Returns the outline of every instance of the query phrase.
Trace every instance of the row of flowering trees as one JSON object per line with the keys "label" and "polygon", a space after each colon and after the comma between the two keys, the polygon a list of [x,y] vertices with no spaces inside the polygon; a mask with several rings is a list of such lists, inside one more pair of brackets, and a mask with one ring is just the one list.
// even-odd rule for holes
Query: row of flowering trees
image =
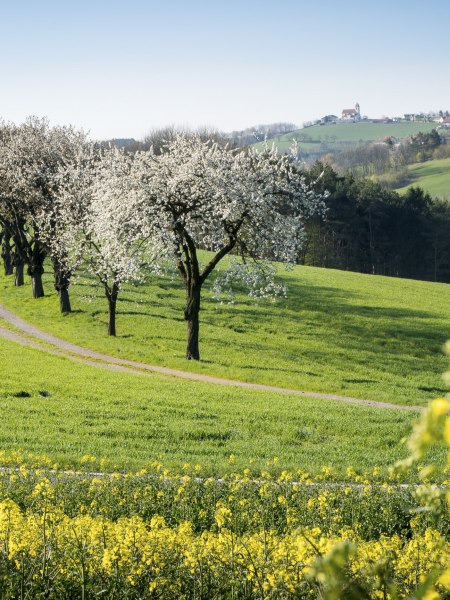
{"label": "row of flowering trees", "polygon": [[[81,266],[96,276],[105,293],[109,308],[108,335],[116,335],[115,319],[117,298],[123,282],[139,280],[148,271],[158,272],[167,267],[176,268],[186,292],[185,318],[188,326],[187,359],[199,359],[199,317],[202,287],[220,261],[230,253],[239,254],[242,260],[229,260],[226,282],[236,278],[249,285],[251,294],[271,295],[278,289],[273,280],[275,272],[269,261],[295,262],[304,241],[304,222],[311,214],[324,211],[323,198],[306,185],[293,158],[278,155],[275,149],[233,149],[195,135],[180,135],[167,142],[162,152],[153,149],[132,153],[90,142],[85,134],[70,127],[51,127],[46,119],[31,117],[22,125],[0,123],[0,221],[2,232],[2,254],[6,274],[14,272],[16,285],[23,284],[24,265],[32,280],[33,297],[43,296],[42,278],[44,259],[51,258],[62,312],[70,312],[69,287],[72,272]],[[202,249],[210,251],[209,262],[201,263],[197,252]]]}

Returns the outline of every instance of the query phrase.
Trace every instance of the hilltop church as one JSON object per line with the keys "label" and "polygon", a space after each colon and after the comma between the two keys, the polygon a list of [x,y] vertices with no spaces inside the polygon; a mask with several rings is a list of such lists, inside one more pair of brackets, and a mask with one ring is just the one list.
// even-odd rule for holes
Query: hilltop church
{"label": "hilltop church", "polygon": [[349,109],[343,109],[342,112],[341,119],[347,121],[359,121],[361,118],[360,107],[359,103],[356,103],[355,108]]}

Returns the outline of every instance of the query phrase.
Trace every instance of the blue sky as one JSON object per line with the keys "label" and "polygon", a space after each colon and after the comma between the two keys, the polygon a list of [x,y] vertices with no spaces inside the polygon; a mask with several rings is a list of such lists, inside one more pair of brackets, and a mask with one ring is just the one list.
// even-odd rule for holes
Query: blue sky
{"label": "blue sky", "polygon": [[360,104],[362,113],[373,117],[450,108],[450,0],[379,0],[375,2],[347,0],[221,0],[168,0],[159,3],[154,0],[58,0],[0,0],[2,31],[0,39],[0,117],[17,122],[32,114],[48,116],[53,124],[73,124],[91,132],[92,138],[142,137],[152,128],[172,124],[192,126],[209,125],[227,131],[262,123],[289,121],[299,123]]}

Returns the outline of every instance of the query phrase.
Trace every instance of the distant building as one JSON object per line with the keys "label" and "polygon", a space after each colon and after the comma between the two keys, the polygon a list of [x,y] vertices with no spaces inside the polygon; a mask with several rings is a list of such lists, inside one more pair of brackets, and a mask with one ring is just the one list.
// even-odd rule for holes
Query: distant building
{"label": "distant building", "polygon": [[341,119],[345,121],[359,121],[361,118],[360,109],[360,105],[356,102],[355,108],[349,109],[343,109]]}
{"label": "distant building", "polygon": [[404,119],[407,121],[416,121],[425,122],[429,120],[423,113],[418,113],[414,114],[404,114]]}
{"label": "distant building", "polygon": [[320,119],[320,123],[323,124],[332,123],[336,123],[338,119],[339,118],[335,115],[326,115]]}

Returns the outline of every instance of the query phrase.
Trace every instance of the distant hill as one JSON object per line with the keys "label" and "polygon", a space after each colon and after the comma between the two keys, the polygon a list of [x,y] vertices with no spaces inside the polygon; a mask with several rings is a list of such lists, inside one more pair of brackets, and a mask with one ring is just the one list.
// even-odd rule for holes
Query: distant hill
{"label": "distant hill", "polygon": [[409,185],[396,189],[400,193],[406,192],[407,189],[413,186],[418,186],[422,188],[431,195],[450,200],[450,157],[445,159],[433,160],[422,163],[416,163],[408,166],[408,174],[412,181]]}
{"label": "distant hill", "polygon": [[[282,153],[289,151],[293,140],[297,141],[301,158],[305,160],[315,160],[326,154],[357,147],[368,142],[382,141],[386,137],[401,139],[420,132],[427,133],[436,128],[437,124],[433,122],[407,122],[375,123],[363,121],[363,122],[316,125],[296,130],[289,133],[275,137],[269,141],[275,144]],[[261,142],[255,145],[261,147]]]}

